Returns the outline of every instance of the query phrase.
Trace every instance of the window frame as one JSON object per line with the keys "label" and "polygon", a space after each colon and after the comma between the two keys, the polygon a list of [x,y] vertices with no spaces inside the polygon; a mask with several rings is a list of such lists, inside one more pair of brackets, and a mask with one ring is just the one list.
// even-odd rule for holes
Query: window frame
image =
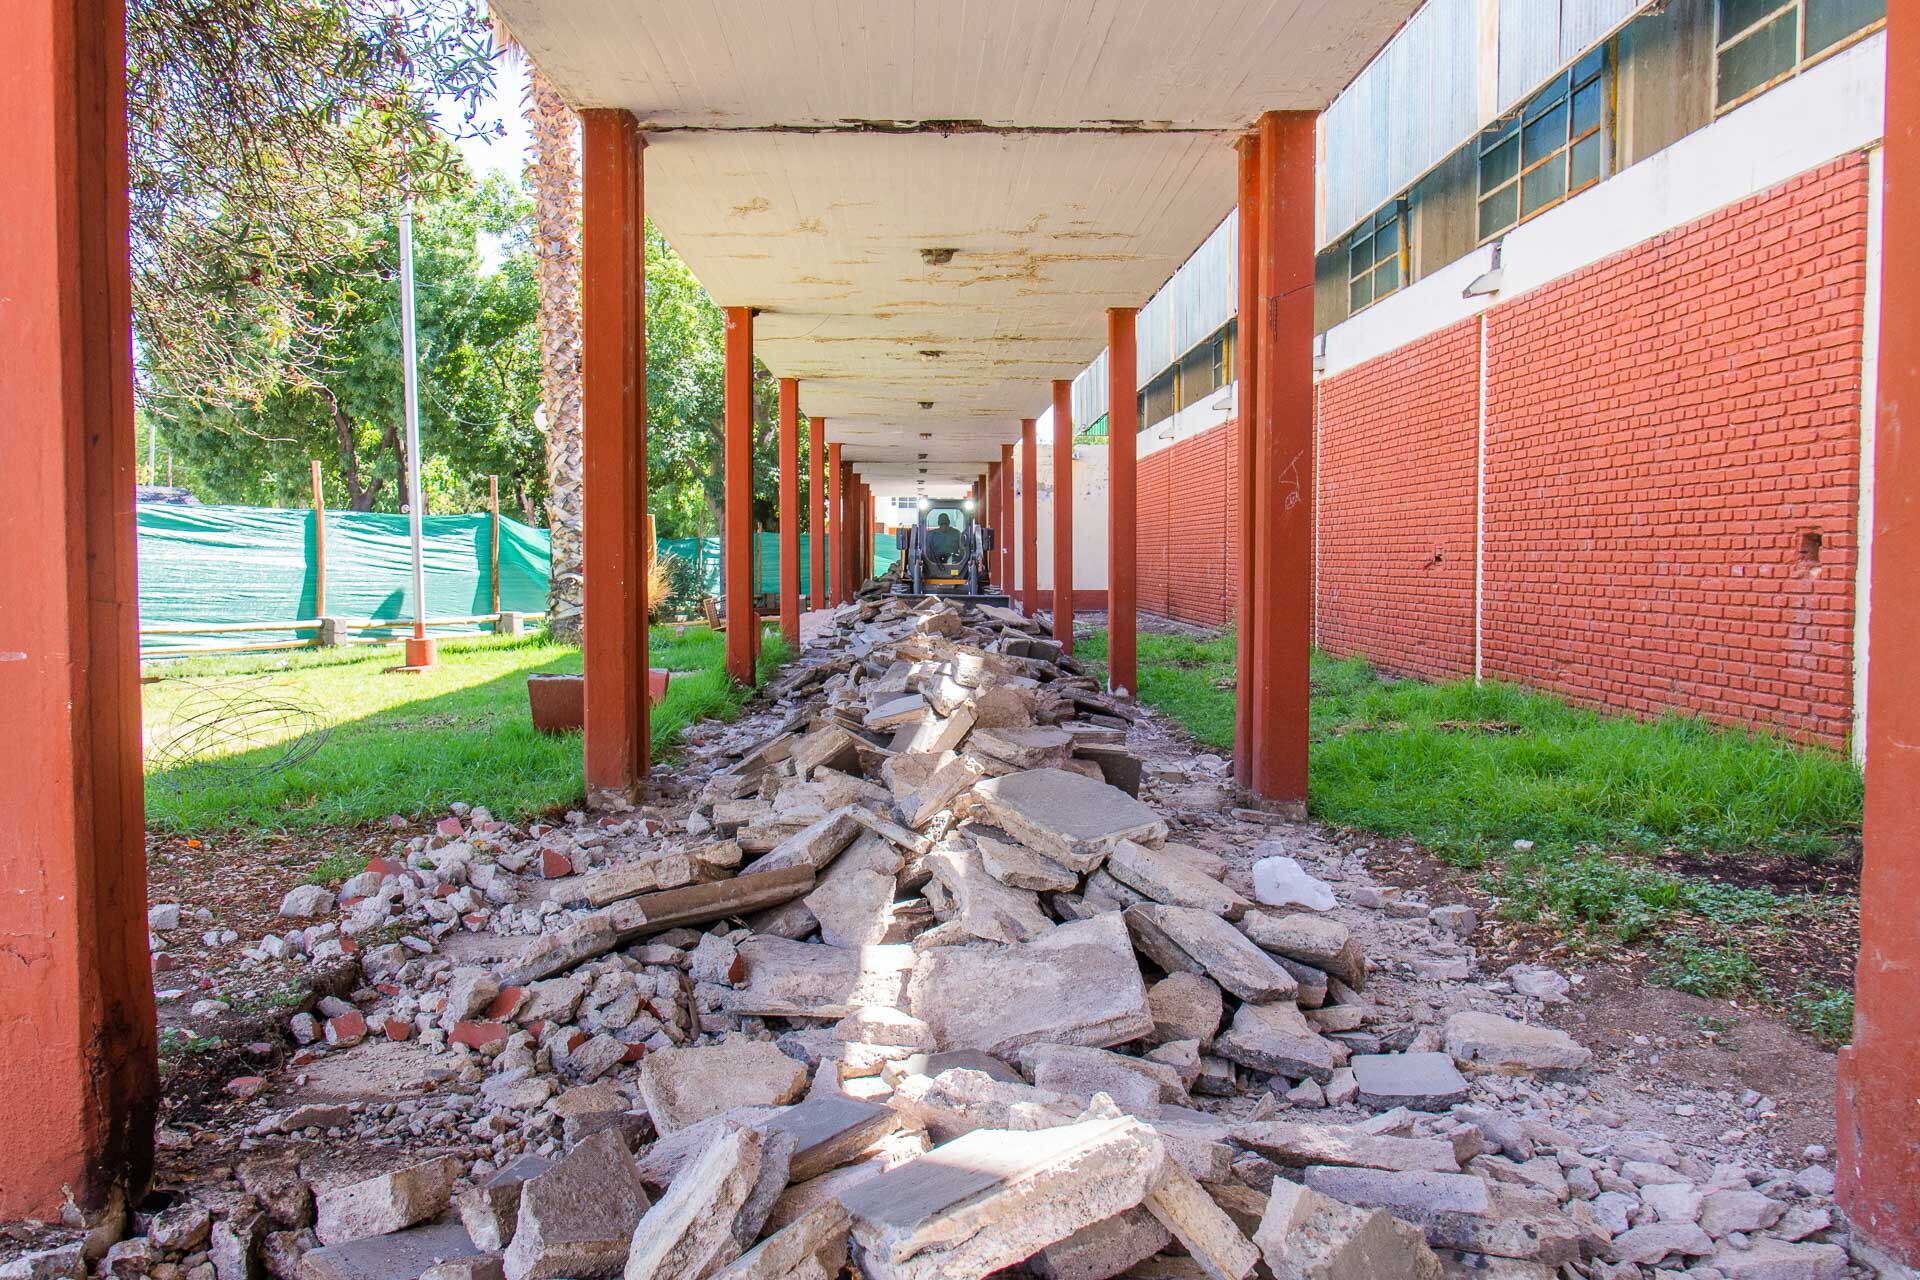
{"label": "window frame", "polygon": [[[1779,0],[1765,15],[1729,36],[1722,28],[1726,0],[1714,0],[1714,49],[1712,75],[1714,94],[1713,114],[1716,118],[1749,102],[1886,28],[1886,14],[1811,56],[1806,51],[1807,25],[1807,0]],[[1755,36],[1763,28],[1775,21],[1790,8],[1794,15],[1794,60],[1786,70],[1724,102],[1720,98],[1721,62],[1728,50]]]}
{"label": "window frame", "polygon": [[[1409,282],[1410,252],[1410,200],[1403,194],[1388,201],[1375,210],[1348,234],[1344,251],[1346,262],[1346,293],[1347,313],[1350,317],[1405,288]],[[1354,254],[1362,242],[1371,243],[1382,228],[1382,215],[1391,212],[1388,222],[1398,226],[1397,243],[1392,260],[1373,257],[1367,267],[1356,274],[1353,266]],[[1378,277],[1390,261],[1395,271],[1395,284],[1384,292],[1378,290]],[[1354,302],[1354,289],[1363,277],[1368,281],[1368,299],[1359,303]]]}
{"label": "window frame", "polygon": [[[1617,99],[1617,56],[1611,40],[1582,56],[1477,135],[1475,155],[1475,245],[1484,245],[1605,181],[1613,172]],[[1528,127],[1563,107],[1567,115],[1564,141],[1529,163],[1524,140]],[[1525,208],[1525,184],[1528,177],[1556,163],[1564,167],[1561,193],[1530,211]],[[1601,157],[1598,175],[1575,185],[1571,168],[1574,149],[1597,136]],[[1511,143],[1518,153],[1512,174],[1490,189],[1484,187],[1486,157]],[[1592,127],[1575,134],[1574,101],[1584,91],[1597,84],[1601,100],[1599,118]],[[1484,211],[1488,202],[1513,189],[1514,218],[1492,230],[1483,229]],[[1598,63],[1592,71],[1582,76],[1582,67],[1598,54]]]}

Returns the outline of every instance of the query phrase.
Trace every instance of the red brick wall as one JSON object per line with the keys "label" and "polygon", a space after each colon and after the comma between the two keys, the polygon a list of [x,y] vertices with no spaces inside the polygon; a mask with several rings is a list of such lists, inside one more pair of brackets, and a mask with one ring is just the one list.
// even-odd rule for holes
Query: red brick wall
{"label": "red brick wall", "polygon": [[1472,674],[1478,413],[1479,324],[1477,318],[1453,326],[1320,383],[1317,638],[1320,646],[1338,655],[1361,653],[1387,670],[1444,678]]}
{"label": "red brick wall", "polygon": [[[1484,672],[1617,710],[1649,715],[1675,708],[1842,745],[1849,737],[1867,189],[1866,160],[1847,157],[1488,311],[1488,417],[1482,642]],[[1317,642],[1334,653],[1364,653],[1387,669],[1442,677],[1472,673],[1479,342],[1477,320],[1453,326],[1319,384]],[[1237,567],[1235,428],[1231,423],[1140,460],[1140,608],[1187,621],[1218,626],[1232,621]]]}
{"label": "red brick wall", "polygon": [[1839,745],[1850,733],[1852,625],[1867,204],[1866,159],[1848,157],[1500,306],[1490,313],[1483,672],[1641,715],[1677,707],[1731,722],[1758,722]]}

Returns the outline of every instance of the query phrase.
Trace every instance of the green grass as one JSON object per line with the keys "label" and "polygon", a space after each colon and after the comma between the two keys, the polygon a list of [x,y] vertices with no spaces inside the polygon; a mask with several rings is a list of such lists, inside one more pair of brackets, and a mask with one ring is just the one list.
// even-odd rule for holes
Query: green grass
{"label": "green grass", "polygon": [[[518,821],[577,801],[582,795],[580,736],[543,736],[532,727],[524,684],[535,672],[579,672],[581,651],[535,636],[516,640],[477,639],[442,642],[440,668],[424,675],[388,674],[396,653],[389,648],[301,652],[290,655],[184,660],[149,667],[164,679],[144,688],[149,740],[166,731],[196,681],[260,679],[320,710],[333,728],[324,745],[308,759],[284,771],[235,780],[206,767],[148,773],[147,802],[149,827],[170,833],[231,829],[278,830],[375,822],[391,813],[424,817],[460,800],[487,807],[498,817]],[[671,755],[687,727],[703,719],[737,716],[746,695],[723,674],[724,638],[701,627],[658,627],[650,638],[650,663],[678,672],[650,718],[655,759]],[[767,635],[761,657],[762,677],[792,656],[778,632]],[[227,760],[240,763],[270,758],[283,748],[268,746]]]}
{"label": "green grass", "polygon": [[[1723,883],[1669,870],[1656,854],[1733,858],[1756,854],[1823,860],[1851,854],[1861,821],[1862,779],[1851,762],[1835,753],[1675,714],[1647,722],[1578,708],[1557,697],[1498,683],[1387,678],[1363,660],[1314,655],[1311,672],[1309,801],[1314,815],[1330,823],[1416,841],[1445,861],[1480,871],[1506,917],[1546,924],[1574,939],[1653,943],[1664,958],[1655,976],[1678,989],[1719,996],[1773,993],[1739,939],[1780,933],[1831,911],[1831,901]],[[1230,749],[1234,730],[1234,637],[1198,638],[1143,633],[1138,637],[1141,695],[1209,746]],[[1851,1019],[1836,987],[1784,997],[1797,1020],[1818,1035],[1834,1034]],[[1079,648],[1096,665],[1105,659],[1105,634],[1097,631]]]}

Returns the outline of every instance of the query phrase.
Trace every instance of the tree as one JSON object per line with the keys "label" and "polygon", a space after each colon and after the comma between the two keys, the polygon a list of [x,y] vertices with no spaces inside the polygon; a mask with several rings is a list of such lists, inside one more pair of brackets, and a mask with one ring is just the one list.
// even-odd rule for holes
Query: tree
{"label": "tree", "polygon": [[[321,458],[331,487],[354,510],[399,510],[404,498],[403,388],[395,234],[392,224],[366,216],[351,226],[355,250],[291,282],[317,311],[316,346],[296,375],[281,376],[253,402],[208,401],[162,380],[161,391],[178,410],[168,443],[189,465],[205,499],[251,503],[303,501],[310,458]],[[487,473],[500,475],[510,500],[531,513],[545,497],[544,443],[533,420],[539,393],[539,357],[528,200],[508,183],[498,178],[417,206],[415,249],[424,487],[429,510],[477,505]],[[487,270],[478,244],[483,234],[498,239],[503,255],[498,271]]]}
{"label": "tree", "polygon": [[257,402],[282,383],[303,377],[329,339],[328,323],[338,317],[305,289],[362,252],[364,231],[409,193],[426,198],[456,179],[458,165],[431,115],[430,101],[450,102],[470,120],[492,85],[487,26],[473,0],[130,0],[127,7],[131,262],[141,407],[162,416],[206,400]]}

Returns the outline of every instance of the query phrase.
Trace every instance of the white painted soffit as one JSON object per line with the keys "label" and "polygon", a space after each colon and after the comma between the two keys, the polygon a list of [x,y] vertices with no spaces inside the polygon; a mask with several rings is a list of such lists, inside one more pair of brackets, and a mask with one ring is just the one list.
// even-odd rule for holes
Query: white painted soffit
{"label": "white painted soffit", "polygon": [[[759,307],[755,348],[774,374],[800,378],[802,410],[828,419],[827,436],[855,460],[910,458],[921,432],[983,464],[1048,402],[1048,380],[1075,376],[1103,348],[1105,308],[1142,305],[1217,226],[1235,200],[1234,140],[1264,109],[1322,109],[1414,9],[1416,0],[1200,0],[1175,7],[1158,0],[705,0],[496,0],[495,11],[574,106],[630,109],[647,135],[647,211],[720,303]],[[949,249],[951,262],[927,262],[922,251]]]}

